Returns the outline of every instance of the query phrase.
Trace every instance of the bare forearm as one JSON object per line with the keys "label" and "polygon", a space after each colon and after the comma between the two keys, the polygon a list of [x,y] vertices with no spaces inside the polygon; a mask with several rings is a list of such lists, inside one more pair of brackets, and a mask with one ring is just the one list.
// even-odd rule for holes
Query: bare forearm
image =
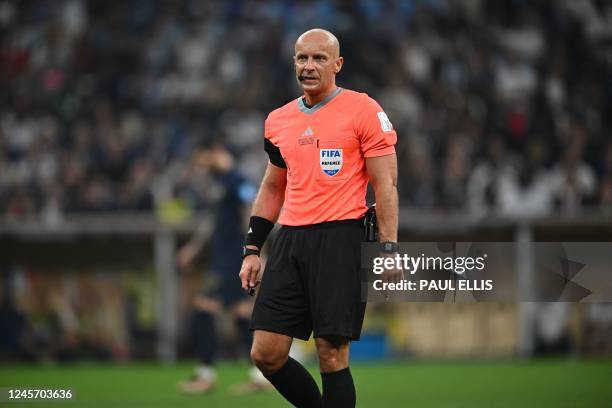
{"label": "bare forearm", "polygon": [[268,163],[267,167],[256,198],[252,206],[251,215],[261,217],[275,223],[277,220],[284,202],[287,174],[286,169],[280,168]]}
{"label": "bare forearm", "polygon": [[371,183],[374,190],[376,201],[376,213],[378,221],[379,239],[382,242],[388,241],[397,242],[398,218],[397,166],[396,154],[370,158],[366,159],[366,164]]}
{"label": "bare forearm", "polygon": [[390,183],[386,183],[378,186],[374,189],[376,200],[376,213],[378,221],[379,239],[380,242],[390,241],[397,242],[398,218],[398,195],[396,186]]}
{"label": "bare forearm", "polygon": [[253,204],[251,215],[254,216],[258,216],[266,219],[274,223],[277,221],[282,207],[283,206],[285,193],[284,188],[281,189],[276,186],[270,186],[263,183]]}
{"label": "bare forearm", "polygon": [[262,249],[264,243],[278,218],[284,202],[287,172],[286,169],[268,163],[267,169],[262,181],[257,195],[252,207],[249,223],[249,229],[246,240],[246,247],[254,249]]}

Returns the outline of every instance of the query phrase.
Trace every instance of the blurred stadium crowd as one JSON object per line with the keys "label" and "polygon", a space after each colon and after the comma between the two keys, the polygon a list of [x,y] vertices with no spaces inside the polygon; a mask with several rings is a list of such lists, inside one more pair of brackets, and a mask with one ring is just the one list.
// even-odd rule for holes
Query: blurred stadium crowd
{"label": "blurred stadium crowd", "polygon": [[[302,31],[315,26],[329,29],[338,35],[345,64],[338,78],[339,86],[367,92],[383,105],[398,132],[400,205],[426,211],[531,216],[585,212],[612,214],[612,2],[601,0],[411,0],[310,0],[154,1],[0,0],[0,218],[19,219],[33,216],[52,223],[70,212],[145,211],[160,207],[169,196],[160,192],[170,185],[173,196],[199,210],[211,208],[218,199],[213,180],[199,165],[202,149],[222,143],[235,155],[241,172],[258,184],[267,161],[263,148],[263,122],[268,112],[298,96],[291,62],[293,42]],[[53,275],[11,264],[12,272],[0,281],[0,357],[70,360],[82,356],[122,359],[137,355],[144,341],[152,344],[155,327],[155,279],[151,271],[67,271]],[[412,339],[411,350],[433,348],[432,354],[449,351],[447,343],[435,349],[435,341],[449,336],[435,331],[444,317],[459,327],[499,325],[489,331],[510,340],[516,313],[513,307],[452,313],[441,304],[429,309],[407,304],[414,310],[397,314],[403,325],[408,315],[422,337]],[[610,351],[611,310],[593,305],[585,320],[605,323],[606,332],[586,329],[584,349]],[[555,340],[567,337],[566,319],[551,319]],[[465,330],[464,352],[477,353],[472,330]],[[182,295],[199,287],[195,279],[181,283]],[[515,342],[506,340],[505,346],[491,354],[513,352]],[[493,344],[485,326],[482,343]],[[181,296],[183,310],[190,296]]]}
{"label": "blurred stadium crowd", "polygon": [[206,194],[210,180],[200,177],[194,165],[198,149],[216,142],[226,144],[238,158],[243,172],[258,182],[266,160],[262,147],[263,120],[270,110],[298,96],[291,64],[292,44],[299,33],[315,25],[330,29],[339,36],[346,65],[338,78],[341,86],[367,92],[381,103],[399,132],[400,193],[402,205],[434,211],[471,211],[479,214],[534,215],[592,210],[612,213],[612,4],[607,1],[490,1],[416,0],[412,1],[338,0],[297,1],[281,0],[186,1],[4,1],[0,1],[0,214],[14,218],[41,215],[44,219],[82,211],[149,210],[155,206],[155,185],[160,179],[171,180],[176,194],[191,201],[200,210],[212,200]]}

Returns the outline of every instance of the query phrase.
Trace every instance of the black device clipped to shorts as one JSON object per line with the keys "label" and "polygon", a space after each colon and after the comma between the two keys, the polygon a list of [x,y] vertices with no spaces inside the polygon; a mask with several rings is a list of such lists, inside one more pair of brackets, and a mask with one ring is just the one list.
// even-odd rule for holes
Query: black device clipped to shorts
{"label": "black device clipped to shorts", "polygon": [[375,203],[370,206],[366,212],[364,220],[365,230],[365,242],[378,242],[378,232],[376,212],[376,205]]}

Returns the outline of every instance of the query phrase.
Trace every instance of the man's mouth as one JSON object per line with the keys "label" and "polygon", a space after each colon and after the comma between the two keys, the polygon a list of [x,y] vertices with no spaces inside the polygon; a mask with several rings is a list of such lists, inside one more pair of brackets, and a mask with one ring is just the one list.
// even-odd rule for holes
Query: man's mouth
{"label": "man's mouth", "polygon": [[298,76],[298,78],[299,82],[307,81],[311,81],[319,79],[313,76],[303,75]]}

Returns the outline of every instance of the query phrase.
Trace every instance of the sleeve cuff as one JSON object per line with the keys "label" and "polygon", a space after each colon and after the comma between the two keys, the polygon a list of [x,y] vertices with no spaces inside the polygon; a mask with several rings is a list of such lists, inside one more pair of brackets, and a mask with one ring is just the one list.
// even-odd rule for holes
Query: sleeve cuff
{"label": "sleeve cuff", "polygon": [[384,156],[393,154],[396,152],[394,146],[386,146],[386,147],[378,149],[373,149],[368,151],[364,153],[364,157],[367,158]]}

